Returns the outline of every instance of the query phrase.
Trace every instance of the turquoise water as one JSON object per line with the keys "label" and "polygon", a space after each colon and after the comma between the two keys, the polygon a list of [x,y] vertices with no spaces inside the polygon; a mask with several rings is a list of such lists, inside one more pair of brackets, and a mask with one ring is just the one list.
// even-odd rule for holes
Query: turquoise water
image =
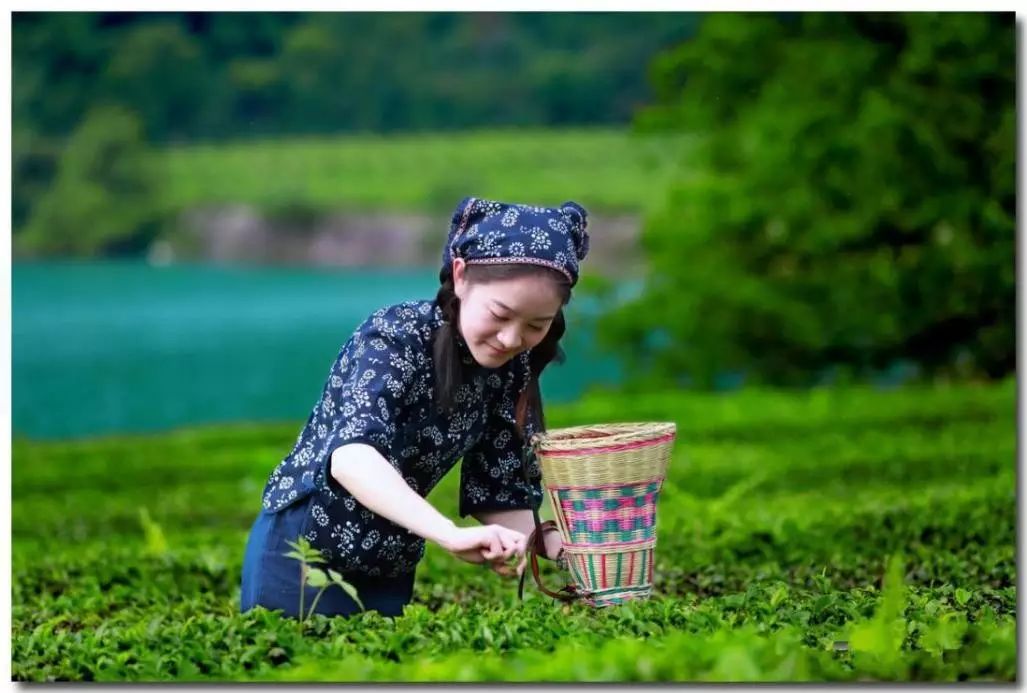
{"label": "turquoise water", "polygon": [[[355,327],[377,308],[396,301],[434,297],[438,284],[437,268],[407,270],[293,269],[208,265],[151,266],[141,261],[16,263],[12,268],[12,434],[34,438],[70,438],[105,434],[164,430],[191,424],[240,421],[306,421],[339,349]],[[568,363],[548,367],[541,388],[547,402],[576,399],[590,384],[617,383],[621,372],[615,360],[595,353],[587,330],[573,328],[587,318],[588,303],[577,298],[567,307],[569,330],[564,342]]]}

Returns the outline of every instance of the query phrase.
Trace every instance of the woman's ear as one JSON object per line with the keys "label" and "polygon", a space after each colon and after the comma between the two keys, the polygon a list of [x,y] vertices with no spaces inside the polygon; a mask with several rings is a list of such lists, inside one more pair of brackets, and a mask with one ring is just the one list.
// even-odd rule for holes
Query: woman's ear
{"label": "woman's ear", "polygon": [[467,282],[465,274],[466,266],[466,261],[462,258],[454,258],[452,265],[452,271],[454,288],[454,292],[459,299],[463,300],[466,289]]}

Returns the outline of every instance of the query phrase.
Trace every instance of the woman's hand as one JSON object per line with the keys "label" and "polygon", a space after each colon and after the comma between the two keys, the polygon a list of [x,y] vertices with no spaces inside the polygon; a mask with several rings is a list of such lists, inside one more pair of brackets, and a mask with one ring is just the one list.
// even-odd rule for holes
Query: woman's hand
{"label": "woman's hand", "polygon": [[[489,561],[482,556],[477,557],[469,556],[465,559],[471,562],[488,562],[492,570],[503,577],[519,577],[526,568],[528,560],[526,556],[515,566],[511,565],[508,561],[500,559]],[[563,541],[561,533],[556,528],[548,528],[543,534],[545,557],[555,561],[563,547]]]}
{"label": "woman's hand", "polygon": [[491,570],[504,577],[519,577],[526,567],[528,559],[525,556],[520,559],[516,566],[511,565],[510,562],[499,559],[491,561],[487,561]]}
{"label": "woman's hand", "polygon": [[555,561],[563,547],[563,541],[561,531],[554,529],[550,529],[543,534],[546,558]]}
{"label": "woman's hand", "polygon": [[504,564],[513,556],[524,557],[527,538],[521,532],[496,524],[491,524],[478,527],[461,528],[456,526],[440,544],[447,551],[460,559],[473,563],[487,562]]}
{"label": "woman's hand", "polygon": [[504,577],[519,576],[527,564],[527,558],[524,556],[516,567],[512,566],[509,559],[504,559],[501,557],[490,560],[485,558],[485,550],[481,549],[473,549],[465,551],[454,553],[458,557],[470,563],[481,564],[485,565],[493,571]]}

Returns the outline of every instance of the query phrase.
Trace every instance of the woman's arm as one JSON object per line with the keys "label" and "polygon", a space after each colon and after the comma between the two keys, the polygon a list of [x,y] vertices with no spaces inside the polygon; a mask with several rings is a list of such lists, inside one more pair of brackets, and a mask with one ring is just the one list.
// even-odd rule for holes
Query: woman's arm
{"label": "woman's arm", "polygon": [[410,487],[395,468],[372,446],[360,443],[353,443],[341,446],[332,453],[330,471],[333,478],[354,496],[357,501],[370,510],[392,521],[425,539],[447,547],[457,528],[454,522],[444,516]]}
{"label": "woman's arm", "polygon": [[[535,528],[533,514],[530,509],[519,509],[515,510],[505,510],[475,513],[470,514],[482,524],[498,524],[521,532],[528,537]],[[560,532],[554,531],[546,531],[543,536],[546,550],[546,558],[554,560],[562,547],[563,543]]]}
{"label": "woman's arm", "polygon": [[[372,446],[360,443],[351,443],[339,447],[332,454],[330,470],[332,477],[347,490],[365,507],[427,540],[435,542],[458,557],[473,563],[489,560],[505,560],[514,555],[524,557],[526,536],[511,528],[496,524],[480,528],[461,528],[440,513],[410,487],[395,468]],[[472,551],[481,553],[470,559],[466,554]]]}

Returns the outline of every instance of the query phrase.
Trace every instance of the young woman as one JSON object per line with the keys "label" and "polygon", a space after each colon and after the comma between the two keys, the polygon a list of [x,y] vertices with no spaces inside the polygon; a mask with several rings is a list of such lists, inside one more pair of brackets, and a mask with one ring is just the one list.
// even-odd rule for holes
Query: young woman
{"label": "young woman", "polygon": [[[485,564],[503,576],[519,575],[524,570],[526,543],[543,497],[539,471],[526,446],[532,435],[545,429],[538,378],[550,360],[563,358],[558,344],[565,330],[563,311],[588,250],[587,212],[573,201],[554,209],[465,197],[454,212],[440,270],[441,285],[435,300],[409,301],[379,309],[360,325],[339,351],[321,395],[291,451],[272,472],[264,490],[263,507],[250,532],[243,565],[241,604],[243,612],[258,605],[296,617],[302,588],[307,606],[318,590],[300,584],[299,563],[284,555],[301,535],[355,588],[365,607],[389,616],[399,615],[412,598],[415,570],[429,540],[463,561]],[[483,526],[459,527],[425,500],[428,493],[461,458],[459,517],[474,516]],[[317,613],[348,616],[360,607],[338,587],[329,587],[317,603]],[[545,557],[555,561],[562,547],[558,531],[544,533]],[[512,557],[521,560],[515,569],[507,564]]]}

